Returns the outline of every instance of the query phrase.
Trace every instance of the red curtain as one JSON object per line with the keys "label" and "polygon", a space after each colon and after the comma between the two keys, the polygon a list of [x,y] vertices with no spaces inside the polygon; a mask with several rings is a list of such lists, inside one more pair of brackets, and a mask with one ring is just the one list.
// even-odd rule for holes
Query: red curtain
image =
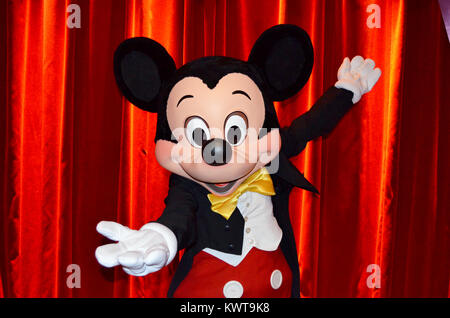
{"label": "red curtain", "polygon": [[[336,81],[337,70],[344,57],[360,55],[374,59],[384,73],[375,88],[354,107],[330,135],[312,142],[293,162],[320,190],[320,197],[298,189],[291,194],[290,211],[298,245],[301,277],[301,294],[305,297],[449,297],[450,259],[449,232],[449,134],[450,48],[437,1],[376,0],[380,14],[380,28],[368,28],[367,20],[374,11],[366,10],[373,1],[225,0],[144,0],[140,1],[72,0],[17,0],[0,2],[0,68],[0,297],[164,297],[177,262],[159,272],[140,279],[128,276],[120,269],[104,269],[95,261],[94,252],[96,247],[107,242],[94,229],[99,220],[113,220],[137,229],[162,213],[169,173],[157,165],[154,155],[155,116],[133,107],[121,97],[113,78],[112,55],[118,44],[130,36],[147,36],[159,41],[168,49],[178,66],[204,55],[224,55],[245,59],[258,35],[273,24],[286,23],[299,25],[310,34],[315,50],[315,63],[311,79],[297,96],[277,106],[280,122],[285,125],[307,110],[324,91]],[[67,28],[67,6],[74,3],[80,7],[81,28]],[[78,272],[81,286],[71,289],[67,283]],[[79,272],[67,271],[70,264],[79,264]]]}

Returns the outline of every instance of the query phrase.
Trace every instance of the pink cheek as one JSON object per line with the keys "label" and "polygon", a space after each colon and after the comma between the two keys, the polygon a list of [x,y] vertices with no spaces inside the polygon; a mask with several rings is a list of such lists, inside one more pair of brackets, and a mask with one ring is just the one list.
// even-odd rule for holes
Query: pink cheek
{"label": "pink cheek", "polygon": [[257,157],[257,145],[253,144],[249,144],[248,142],[245,142],[240,145],[236,147],[233,147],[233,156],[230,162],[233,163],[246,163],[251,162],[251,158],[253,157]]}
{"label": "pink cheek", "polygon": [[156,154],[156,156],[159,162],[165,162],[172,161],[171,158],[171,150],[169,149],[160,149]]}
{"label": "pink cheek", "polygon": [[177,162],[176,161],[177,156],[176,156],[178,149],[178,144],[163,140],[158,140],[155,149],[155,156],[159,164],[164,167],[167,168]]}
{"label": "pink cheek", "polygon": [[160,165],[168,169],[169,166],[188,164],[197,163],[202,163],[201,150],[193,147],[190,144],[182,142],[174,143],[166,141],[158,141],[155,152],[157,161],[161,164]]}
{"label": "pink cheek", "polygon": [[281,139],[279,135],[278,131],[272,131],[260,139],[258,143],[258,155],[261,161],[266,163],[267,162],[273,159],[279,152],[281,148]]}

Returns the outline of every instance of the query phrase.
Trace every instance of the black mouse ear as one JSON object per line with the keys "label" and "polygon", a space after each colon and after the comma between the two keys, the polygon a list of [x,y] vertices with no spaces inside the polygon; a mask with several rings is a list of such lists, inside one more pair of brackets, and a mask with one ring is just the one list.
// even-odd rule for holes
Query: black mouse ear
{"label": "black mouse ear", "polygon": [[296,94],[306,83],[310,76],[314,61],[314,53],[312,44],[309,36],[304,30],[297,26],[293,25],[284,24],[274,26],[262,33],[255,43],[248,58],[248,62],[258,66],[263,73],[270,89],[269,93],[273,101],[282,101]]}
{"label": "black mouse ear", "polygon": [[176,66],[173,60],[164,47],[157,42],[148,38],[142,37],[138,37],[128,39],[121,43],[114,53],[114,72],[117,84],[122,93],[131,103],[144,110],[157,113],[158,107],[156,102],[163,82],[169,78],[176,70]]}

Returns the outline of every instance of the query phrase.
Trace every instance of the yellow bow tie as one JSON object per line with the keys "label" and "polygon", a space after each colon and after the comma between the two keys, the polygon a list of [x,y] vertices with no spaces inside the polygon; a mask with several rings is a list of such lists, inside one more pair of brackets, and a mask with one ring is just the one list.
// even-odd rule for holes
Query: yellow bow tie
{"label": "yellow bow tie", "polygon": [[237,205],[238,199],[240,195],[248,191],[255,192],[265,195],[275,195],[275,193],[271,177],[266,168],[262,168],[254,173],[249,177],[231,194],[227,196],[217,196],[212,193],[208,194],[208,198],[212,205],[211,206],[212,211],[218,213],[228,220],[234,211]]}

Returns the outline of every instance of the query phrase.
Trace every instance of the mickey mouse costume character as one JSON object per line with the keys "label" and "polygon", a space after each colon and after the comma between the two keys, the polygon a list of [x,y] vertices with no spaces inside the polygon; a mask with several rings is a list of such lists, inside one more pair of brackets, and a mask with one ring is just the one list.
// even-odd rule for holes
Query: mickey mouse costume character
{"label": "mickey mouse costume character", "polygon": [[141,276],[157,271],[171,262],[179,250],[186,249],[168,290],[168,297],[300,297],[299,268],[296,245],[289,215],[289,195],[293,186],[318,192],[287,159],[299,154],[310,140],[328,134],[352,106],[375,85],[381,74],[373,61],[358,56],[350,60],[345,58],[338,72],[338,80],[334,86],[328,89],[310,110],[293,121],[288,128],[280,128],[273,102],[284,100],[296,94],[307,82],[313,66],[313,48],[308,33],[295,25],[277,25],[266,30],[255,43],[247,61],[218,56],[199,58],[177,69],[173,60],[164,48],[153,40],[141,37],[125,40],[114,53],[114,70],[118,86],[127,99],[141,109],[158,113],[156,137],[156,157],[160,165],[173,173],[170,177],[166,206],[160,218],[143,226],[140,230],[133,230],[114,222],[101,221],[96,231],[118,243],[104,245],[97,248],[95,255],[100,264],[107,267],[121,265],[127,274]]}

